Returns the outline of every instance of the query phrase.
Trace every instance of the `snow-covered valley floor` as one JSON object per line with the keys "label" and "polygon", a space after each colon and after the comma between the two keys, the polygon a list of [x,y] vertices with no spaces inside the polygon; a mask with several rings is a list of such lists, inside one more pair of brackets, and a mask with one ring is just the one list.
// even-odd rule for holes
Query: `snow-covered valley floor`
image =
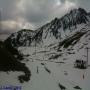
{"label": "snow-covered valley floor", "polygon": [[[34,60],[32,63],[31,61],[25,62],[27,66],[31,71],[31,80],[28,82],[26,82],[22,84],[20,84],[17,78],[18,75],[22,73],[16,72],[9,72],[9,74],[8,74],[4,72],[0,72],[0,86],[7,85],[21,86],[22,88],[22,90],[62,90],[64,89],[60,89],[59,84],[59,83],[65,87],[66,89],[67,90],[78,90],[73,87],[78,86],[83,90],[90,90],[90,67],[88,67],[88,69],[83,70],[77,69],[73,67],[73,64],[57,63],[53,62],[41,61]],[[84,79],[83,77],[84,74]]]}

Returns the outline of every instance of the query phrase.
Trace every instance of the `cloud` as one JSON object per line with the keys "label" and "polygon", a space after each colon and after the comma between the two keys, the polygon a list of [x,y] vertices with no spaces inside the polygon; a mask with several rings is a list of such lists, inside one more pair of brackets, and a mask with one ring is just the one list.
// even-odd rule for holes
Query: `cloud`
{"label": "cloud", "polygon": [[11,30],[17,26],[17,23],[14,21],[6,20],[8,21],[2,21],[2,29],[4,30],[8,29]]}
{"label": "cloud", "polygon": [[12,32],[22,29],[20,28],[25,28],[36,29],[45,24],[48,22],[49,22],[56,17],[60,18],[62,16],[70,10],[74,8],[76,8],[80,6],[86,9],[87,10],[89,10],[90,8],[89,6],[90,0],[0,0],[0,9],[2,9],[1,13],[2,19],[2,26],[3,32],[7,33],[5,32],[9,31],[7,32]]}
{"label": "cloud", "polygon": [[36,28],[41,26],[49,21],[50,21],[56,17],[60,17],[66,13],[69,9],[77,7],[76,6],[76,4],[75,3],[68,0],[62,0],[64,1],[60,0],[25,0],[21,1],[18,5],[20,9],[21,8],[23,12],[23,16],[28,22],[32,23],[35,27]]}
{"label": "cloud", "polygon": [[16,5],[18,1],[19,0],[0,0],[0,7],[2,10],[2,16],[3,20],[12,19],[14,18],[14,15],[16,11]]}

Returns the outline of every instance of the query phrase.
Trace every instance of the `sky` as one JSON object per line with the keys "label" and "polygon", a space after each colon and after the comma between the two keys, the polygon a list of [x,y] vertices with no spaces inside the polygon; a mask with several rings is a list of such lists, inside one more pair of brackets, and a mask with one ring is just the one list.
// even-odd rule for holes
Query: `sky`
{"label": "sky", "polygon": [[60,18],[61,17],[67,13],[69,11],[74,8],[82,7],[83,8],[88,11],[90,11],[90,0],[0,0],[0,27],[1,27],[0,30],[0,38],[5,38],[4,35],[8,35],[13,32],[15,32],[23,28],[25,28],[29,29],[34,30],[40,27],[48,22],[49,22],[55,18],[56,17]]}

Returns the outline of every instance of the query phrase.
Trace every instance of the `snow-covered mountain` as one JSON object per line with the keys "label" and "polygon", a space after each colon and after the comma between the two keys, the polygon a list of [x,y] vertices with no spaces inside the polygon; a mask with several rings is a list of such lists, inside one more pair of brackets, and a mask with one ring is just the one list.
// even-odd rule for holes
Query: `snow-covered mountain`
{"label": "snow-covered mountain", "polygon": [[40,28],[36,30],[32,31],[34,30],[25,30],[25,29],[18,32],[14,33],[9,37],[8,38],[5,42],[11,44],[11,46],[17,47],[22,46],[38,45],[47,45],[58,42],[62,39],[65,38],[72,32],[79,29],[81,27],[86,24],[90,21],[90,16],[84,9],[80,8],[78,9],[74,9],[72,10],[61,18],[56,18],[49,23],[48,23]]}
{"label": "snow-covered mountain", "polygon": [[[74,59],[72,60],[73,63],[73,60],[75,61],[77,58],[78,57],[82,58],[82,56],[87,52],[84,52],[86,47],[90,47],[90,23],[88,24],[85,25],[85,27],[84,25],[82,29],[79,29],[74,32],[71,32],[70,35],[65,38],[64,38],[60,41],[56,43],[51,44],[41,47],[35,46],[37,47],[32,46],[28,47],[19,47],[18,50],[20,51],[25,55],[30,55],[30,58],[28,58],[32,60],[40,59],[38,60],[43,60],[43,56],[47,61],[53,60],[56,61],[54,60],[58,61],[62,60],[62,62],[64,58],[68,58],[70,61],[73,57]],[[83,59],[84,58],[86,57],[83,57]]]}
{"label": "snow-covered mountain", "polygon": [[[89,86],[90,80],[90,50],[88,53],[88,65],[86,69],[79,69],[74,67],[75,62],[77,59],[80,60],[86,61],[87,59],[86,49],[87,47],[90,48],[90,14],[83,9],[81,8],[77,9],[74,9],[72,10],[61,18],[56,18],[49,23],[34,31],[32,30],[27,30],[25,29],[18,32],[12,34],[4,43],[8,46],[17,47],[18,51],[23,55],[23,59],[21,62],[25,63],[25,64],[31,72],[31,76],[30,80],[26,83],[21,84],[16,80],[16,76],[18,76],[18,73],[10,72],[10,74],[8,76],[6,73],[2,73],[0,76],[0,83],[3,85],[18,85],[22,86],[23,90],[63,90],[61,89],[70,90],[90,90],[90,84]],[[5,80],[1,79],[4,78]]]}
{"label": "snow-covered mountain", "polygon": [[90,47],[90,24],[86,24],[82,29],[77,29],[79,30],[71,33],[70,34],[70,35],[60,41],[60,42],[48,45],[49,46],[39,47],[32,47],[34,46],[26,47],[19,47],[18,50],[23,53],[24,57],[25,56],[23,60],[27,66],[31,71],[31,75],[32,73],[31,79],[28,83],[23,85],[24,90],[30,90],[28,89],[35,90],[61,90],[62,88],[61,89],[60,85],[67,89],[68,90],[75,90],[79,89],[84,90],[89,90],[90,88],[90,84],[89,86],[90,80],[90,50],[88,53],[88,67],[85,69],[79,69],[74,67],[75,61],[78,59],[85,61],[87,60],[87,54],[86,47]]}

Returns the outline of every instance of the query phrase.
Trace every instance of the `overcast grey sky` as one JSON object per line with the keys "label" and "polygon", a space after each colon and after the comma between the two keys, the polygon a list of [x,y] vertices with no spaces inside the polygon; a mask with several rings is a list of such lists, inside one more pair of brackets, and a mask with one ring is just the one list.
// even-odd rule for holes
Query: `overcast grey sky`
{"label": "overcast grey sky", "polygon": [[70,10],[74,8],[81,7],[87,10],[88,11],[90,11],[90,0],[0,0],[0,8],[2,19],[2,31],[0,31],[1,35],[3,33],[8,33],[13,31],[13,32],[22,28],[26,28],[35,29],[39,28],[39,27],[55,18],[55,17],[59,17],[59,18],[69,11]]}

